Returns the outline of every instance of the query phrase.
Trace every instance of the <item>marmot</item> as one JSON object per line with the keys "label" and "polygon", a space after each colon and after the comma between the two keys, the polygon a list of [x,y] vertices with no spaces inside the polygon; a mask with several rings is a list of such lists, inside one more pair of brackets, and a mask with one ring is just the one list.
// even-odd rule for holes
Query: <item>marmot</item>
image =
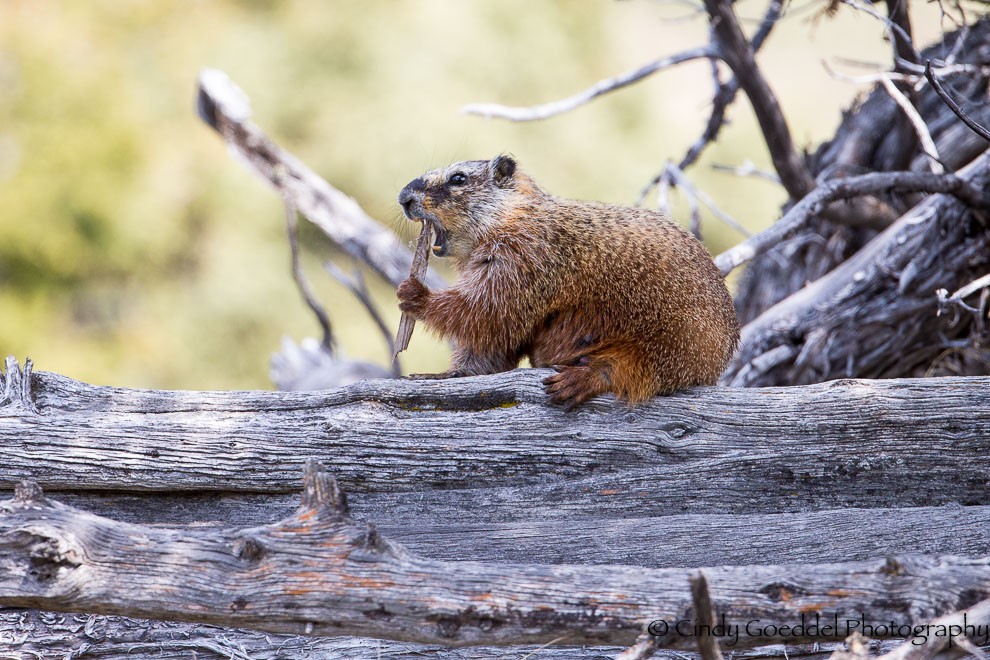
{"label": "marmot", "polygon": [[497,373],[515,368],[523,356],[535,367],[553,367],[558,372],[543,380],[552,401],[570,408],[606,391],[632,403],[690,386],[715,384],[737,346],[740,332],[733,304],[719,271],[701,243],[658,211],[558,198],[544,191],[507,156],[501,155],[489,161],[464,161],[426,173],[405,186],[397,199],[408,219],[432,221],[437,232],[433,253],[454,258],[460,276],[451,288],[433,292],[412,276],[397,288],[401,308],[442,337],[454,340],[455,347],[451,369],[436,378]]}

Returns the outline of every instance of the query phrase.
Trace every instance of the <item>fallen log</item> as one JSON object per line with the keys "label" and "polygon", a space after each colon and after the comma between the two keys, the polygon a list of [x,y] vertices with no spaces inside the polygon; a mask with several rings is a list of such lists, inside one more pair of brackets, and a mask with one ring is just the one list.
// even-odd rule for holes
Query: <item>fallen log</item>
{"label": "fallen log", "polygon": [[341,389],[311,393],[265,392],[175,392],[95,387],[52,374],[22,373],[11,359],[4,382],[6,403],[0,406],[0,443],[4,448],[0,486],[8,489],[24,478],[54,490],[289,492],[306,457],[328,462],[350,491],[381,494],[379,503],[387,509],[410,508],[402,493],[485,487],[490,505],[474,507],[463,515],[485,514],[488,522],[512,521],[514,504],[528,498],[551,520],[581,515],[590,502],[614,518],[720,511],[726,513],[818,510],[843,506],[893,507],[990,504],[990,465],[972,458],[990,452],[990,377],[833,382],[798,388],[697,388],[632,408],[601,396],[572,414],[546,404],[539,370],[520,370],[491,376],[440,381],[367,380]]}
{"label": "fallen log", "polygon": [[[420,555],[437,559],[453,558],[483,561],[552,564],[623,564],[650,567],[699,567],[710,565],[812,563],[864,560],[893,553],[978,556],[990,555],[990,506],[950,506],[935,507],[860,509],[836,509],[799,513],[734,515],[717,513],[618,518],[608,517],[609,509],[590,504],[581,516],[549,519],[538,506],[526,506],[526,502],[503,503],[497,512],[516,506],[515,520],[507,522],[483,521],[485,502],[479,492],[475,501],[463,491],[411,492],[401,497],[420,506],[388,511],[375,494],[354,494],[349,500],[353,516],[359,520],[375,520],[382,533]],[[298,503],[296,495],[230,494],[132,494],[79,492],[49,492],[51,498],[114,520],[168,527],[252,527],[291,515]],[[951,534],[931,534],[935,527],[954,530]],[[446,508],[437,504],[441,497],[448,499]],[[474,505],[480,515],[467,515]]]}
{"label": "fallen log", "polygon": [[[269,526],[235,530],[172,530],[115,522],[45,499],[37,484],[21,483],[13,500],[0,503],[0,606],[97,613],[222,625],[282,633],[324,636],[354,635],[451,646],[544,643],[565,637],[567,644],[631,644],[647,628],[663,648],[695,648],[698,632],[693,630],[689,581],[696,569],[651,569],[623,566],[550,566],[439,561],[421,558],[384,539],[372,525],[356,523],[349,517],[345,495],[319,465],[307,464],[301,508],[292,516]],[[970,606],[990,595],[990,558],[900,556],[840,564],[717,567],[704,569],[713,606],[727,627],[715,636],[738,649],[777,643],[807,643],[842,640],[856,629],[872,625],[871,637],[903,637],[898,630]]]}

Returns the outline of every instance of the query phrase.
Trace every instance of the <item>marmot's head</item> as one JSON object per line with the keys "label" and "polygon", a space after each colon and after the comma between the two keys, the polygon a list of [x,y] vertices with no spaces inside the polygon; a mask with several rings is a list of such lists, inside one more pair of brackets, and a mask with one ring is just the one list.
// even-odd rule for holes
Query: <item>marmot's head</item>
{"label": "marmot's head", "polygon": [[464,161],[428,172],[407,184],[399,194],[398,200],[408,219],[432,221],[437,234],[433,250],[435,255],[467,258],[485,234],[500,224],[514,206],[512,197],[520,192],[530,193],[536,188],[529,177],[517,171],[515,159],[501,154],[490,160]]}

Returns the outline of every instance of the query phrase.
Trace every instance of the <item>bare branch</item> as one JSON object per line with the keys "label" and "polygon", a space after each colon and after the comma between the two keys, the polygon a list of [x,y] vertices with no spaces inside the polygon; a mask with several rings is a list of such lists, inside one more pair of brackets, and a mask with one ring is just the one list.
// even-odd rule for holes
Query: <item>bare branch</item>
{"label": "bare branch", "polygon": [[[284,195],[291,196],[298,210],[347,253],[367,266],[395,287],[407,276],[412,259],[412,253],[392,232],[368,216],[352,198],[339,191],[269,139],[260,128],[250,121],[251,112],[246,95],[222,71],[207,69],[200,72],[197,102],[200,117],[212,128],[218,132],[243,164],[269,182]],[[443,288],[446,282],[431,269],[424,283],[431,288]]]}
{"label": "bare branch", "polygon": [[740,164],[735,166],[716,163],[712,165],[712,169],[719,172],[729,173],[739,177],[753,177],[763,179],[772,183],[779,185],[780,181],[778,176],[771,172],[757,168],[753,162],[748,159]]}
{"label": "bare branch", "polygon": [[315,297],[301,266],[300,253],[298,239],[297,210],[290,195],[284,194],[285,226],[290,249],[290,256],[292,277],[306,304],[316,317],[322,331],[321,346],[331,355],[335,354],[335,341],[329,318],[325,310]]}
{"label": "bare branch", "polygon": [[942,100],[963,123],[981,137],[986,140],[990,141],[990,132],[974,120],[968,115],[962,109],[946,91],[941,84],[931,66],[931,60],[927,60],[925,66],[924,73],[934,90]]}
{"label": "bare branch", "polygon": [[[671,163],[668,163],[666,167],[667,176],[678,186],[684,190],[690,198],[696,199],[702,203],[721,221],[744,236],[748,237],[752,235],[743,225],[720,209],[711,198],[693,184],[682,171]],[[696,208],[696,203],[692,202],[692,208]]]}
{"label": "bare branch", "polygon": [[939,193],[951,194],[970,206],[983,209],[988,208],[988,196],[961,178],[951,174],[939,174],[908,172],[883,172],[832,180],[823,184],[792,207],[776,224],[717,256],[714,261],[724,275],[792,235],[813,216],[823,212],[829,202],[888,191]]}
{"label": "bare branch", "polygon": [[[363,275],[359,269],[355,269],[350,277],[332,262],[324,262],[324,269],[335,279],[352,293],[362,304],[383,336],[388,348],[389,356],[394,354],[394,342],[391,332],[380,313],[366,285]],[[392,372],[397,378],[401,373],[401,368],[398,359],[394,358],[392,365]]]}
{"label": "bare branch", "polygon": [[[908,30],[890,18],[881,14],[870,7],[862,4],[855,0],[840,0],[845,4],[859,11],[866,13],[884,24],[889,38],[895,45],[895,59],[899,57],[902,59],[917,63],[921,63],[921,56],[914,48],[912,39],[909,33],[910,25],[908,21]],[[901,55],[903,51],[907,56]],[[900,0],[892,0],[896,3]]]}
{"label": "bare branch", "polygon": [[934,174],[940,174],[944,172],[944,168],[939,157],[937,148],[925,123],[910,100],[894,85],[889,76],[881,76],[880,81],[887,92],[902,110],[913,126],[922,148],[923,153],[928,157],[930,168]]}
{"label": "bare branch", "polygon": [[970,295],[982,289],[987,289],[990,285],[990,273],[971,282],[950,295],[946,289],[937,289],[936,294],[939,305],[939,312],[940,314],[947,310],[950,306],[957,306],[971,313],[981,315],[986,313],[985,307],[975,308],[967,304],[964,299]]}
{"label": "bare branch", "polygon": [[498,104],[470,104],[461,109],[462,113],[478,115],[488,118],[498,118],[513,121],[531,121],[545,119],[577,108],[600,96],[628,86],[664,69],[693,60],[718,57],[710,46],[706,46],[688,50],[659,59],[639,68],[616,77],[600,81],[586,90],[567,98],[533,107],[511,107]]}
{"label": "bare branch", "polygon": [[[722,83],[719,78],[717,66],[713,61],[713,75],[716,85],[716,90],[713,98],[712,109],[706,126],[702,134],[690,148],[678,165],[681,170],[685,170],[691,165],[695,163],[705,148],[716,140],[721,129],[725,123],[725,112],[734,100],[739,88],[738,78],[734,76],[726,83]],[[771,0],[759,27],[751,40],[752,48],[754,53],[758,52],[780,18],[784,2],[780,0]],[[716,41],[713,34],[712,43]]]}
{"label": "bare branch", "polygon": [[916,64],[920,62],[920,55],[914,48],[911,34],[912,30],[911,26],[908,2],[907,0],[886,0],[888,17],[891,24],[897,26],[899,30],[891,30],[892,34],[890,40],[893,44],[895,66],[899,71],[901,68],[900,61],[912,62]]}
{"label": "bare branch", "polygon": [[704,0],[710,22],[717,39],[719,56],[731,69],[749,98],[765,138],[775,168],[783,185],[792,199],[800,199],[814,189],[814,181],[795,147],[785,119],[778,102],[756,63],[753,50],[740,28],[731,4],[728,0]]}

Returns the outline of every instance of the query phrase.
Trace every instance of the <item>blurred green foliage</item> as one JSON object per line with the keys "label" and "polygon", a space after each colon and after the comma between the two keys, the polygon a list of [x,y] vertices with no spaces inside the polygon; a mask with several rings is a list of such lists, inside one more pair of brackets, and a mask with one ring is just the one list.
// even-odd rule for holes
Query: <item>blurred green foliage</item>
{"label": "blurred green foliage", "polygon": [[[567,96],[596,81],[704,41],[706,23],[688,5],[615,1],[431,0],[296,1],[5,0],[0,12],[0,352],[31,357],[42,368],[100,384],[180,388],[268,388],[267,361],[283,333],[298,338],[318,332],[291,283],[279,199],[228,156],[220,140],[196,118],[193,108],[194,82],[201,67],[224,69],[251,96],[255,119],[271,136],[361,203],[371,215],[411,236],[393,201],[402,184],[428,169],[458,160],[511,152],[549,191],[568,196],[630,204],[666,159],[678,159],[699,133],[706,118],[711,83],[706,63],[688,64],[553,120],[521,125],[461,115],[460,106],[484,100],[524,106]],[[839,55],[883,63],[889,56],[879,22],[845,10],[836,21],[808,21],[818,7],[811,2],[782,24],[761,57],[800,144],[812,145],[832,134],[841,108],[860,90],[828,78],[818,60]],[[719,145],[690,174],[728,211],[755,229],[772,222],[783,195],[770,184],[711,172],[712,162],[770,167],[748,107],[740,102]],[[305,232],[308,271],[332,316],[340,343],[350,355],[385,362],[385,347],[358,305],[318,268],[333,251],[312,228]],[[443,369],[446,349],[420,330],[404,360],[408,371]],[[711,251],[718,252],[740,238],[708,218],[703,230]],[[923,43],[938,33],[933,5],[914,4]],[[373,281],[375,296],[394,327],[398,318],[391,289]],[[739,14],[753,20],[763,5],[749,0],[739,4]]]}

